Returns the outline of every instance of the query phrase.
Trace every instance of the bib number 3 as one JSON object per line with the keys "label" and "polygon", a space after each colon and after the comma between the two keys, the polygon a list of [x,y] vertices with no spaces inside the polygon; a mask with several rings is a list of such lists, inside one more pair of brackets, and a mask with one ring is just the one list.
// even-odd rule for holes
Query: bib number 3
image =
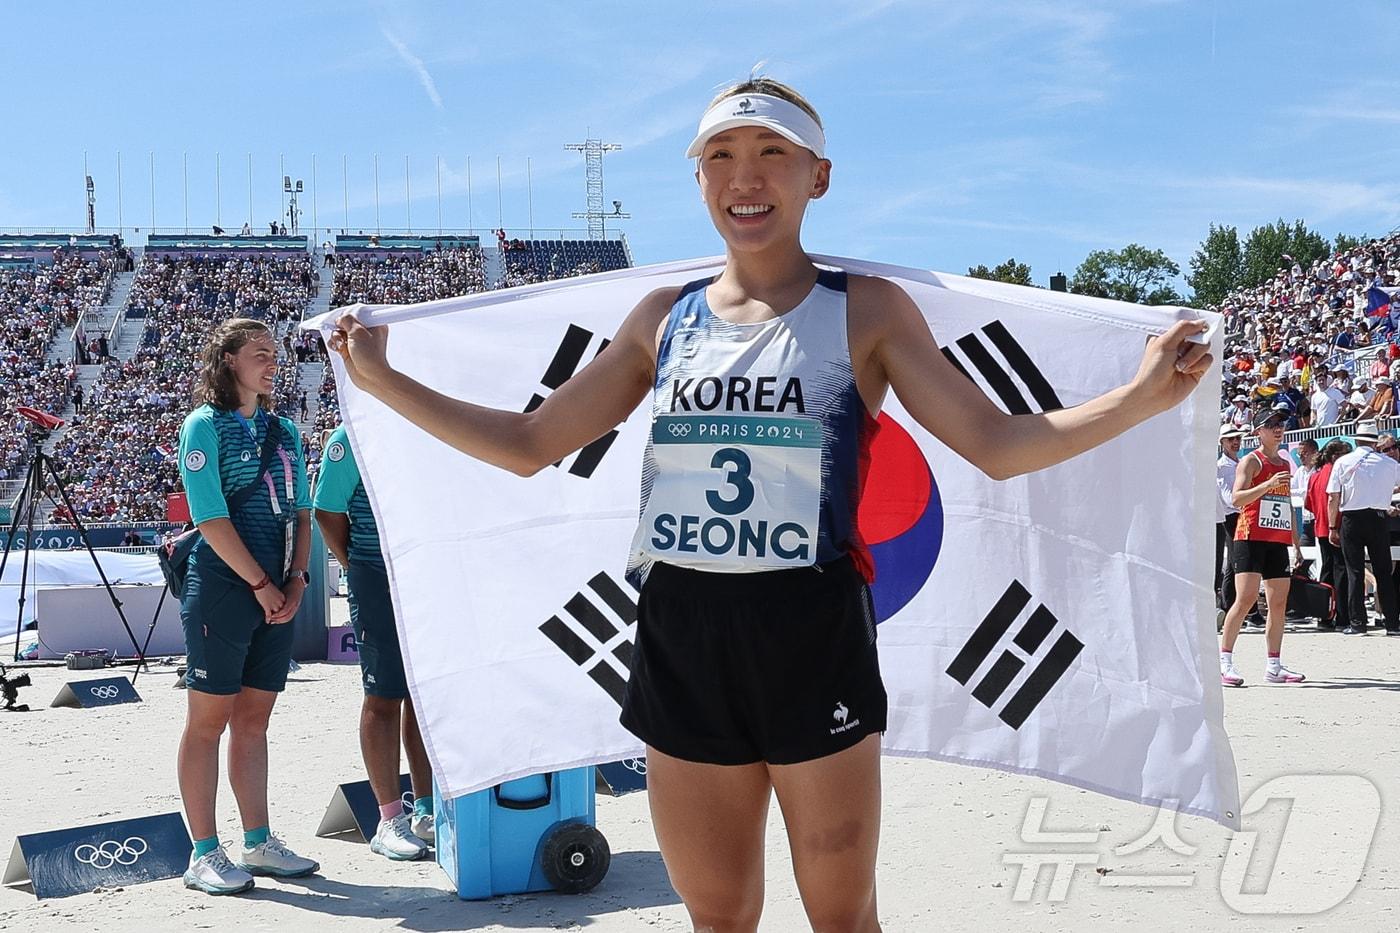
{"label": "bib number 3", "polygon": [[819,536],[821,493],[821,424],[816,418],[727,415],[660,415],[653,422],[652,447],[656,471],[636,543],[638,552],[659,560],[710,570],[737,571],[805,566],[814,563]]}
{"label": "bib number 3", "polygon": [[718,514],[732,516],[746,511],[754,501],[755,491],[751,478],[752,462],[749,456],[742,450],[733,447],[716,450],[710,462],[711,468],[728,470],[723,485],[734,488],[734,495],[729,498],[722,497],[720,490],[707,490],[705,495],[708,505]]}

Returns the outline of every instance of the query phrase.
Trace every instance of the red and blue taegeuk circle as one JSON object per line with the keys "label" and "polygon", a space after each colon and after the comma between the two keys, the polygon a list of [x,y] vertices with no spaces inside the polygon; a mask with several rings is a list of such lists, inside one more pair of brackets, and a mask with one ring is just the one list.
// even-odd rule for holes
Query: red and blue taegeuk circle
{"label": "red and blue taegeuk circle", "polygon": [[930,467],[917,443],[900,424],[884,412],[878,418],[880,427],[871,444],[869,466],[861,498],[857,522],[861,537],[868,549],[875,568],[875,580],[871,587],[877,623],[894,616],[915,597],[931,574],[940,552],[944,530],[944,514],[939,492]]}

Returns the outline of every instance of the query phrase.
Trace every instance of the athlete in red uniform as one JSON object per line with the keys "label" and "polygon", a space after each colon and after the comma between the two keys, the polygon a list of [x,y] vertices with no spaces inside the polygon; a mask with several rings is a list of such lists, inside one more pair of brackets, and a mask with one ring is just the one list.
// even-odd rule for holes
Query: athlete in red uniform
{"label": "athlete in red uniform", "polygon": [[1268,659],[1265,680],[1272,683],[1300,683],[1304,676],[1283,667],[1280,659],[1284,625],[1284,615],[1291,581],[1288,548],[1292,544],[1296,564],[1302,561],[1290,495],[1291,462],[1278,454],[1284,431],[1284,413],[1264,410],[1253,419],[1261,445],[1239,461],[1232,500],[1240,512],[1231,553],[1236,585],[1236,598],[1224,621],[1221,645],[1221,676],[1223,686],[1243,686],[1244,680],[1233,664],[1233,648],[1245,616],[1257,599],[1262,579],[1268,610],[1266,632]]}

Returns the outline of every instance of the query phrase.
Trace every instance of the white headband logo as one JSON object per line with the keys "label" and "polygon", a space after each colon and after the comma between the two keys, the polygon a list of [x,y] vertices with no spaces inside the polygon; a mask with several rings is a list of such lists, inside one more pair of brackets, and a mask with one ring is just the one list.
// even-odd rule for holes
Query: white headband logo
{"label": "white headband logo", "polygon": [[755,112],[752,106],[752,102],[747,98],[739,100],[738,109],[733,113],[736,115],[750,115]]}

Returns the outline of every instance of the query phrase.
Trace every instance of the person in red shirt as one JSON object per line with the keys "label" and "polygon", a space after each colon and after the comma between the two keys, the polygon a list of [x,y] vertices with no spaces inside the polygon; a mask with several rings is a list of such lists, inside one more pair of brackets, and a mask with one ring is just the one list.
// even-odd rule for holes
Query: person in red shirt
{"label": "person in red shirt", "polygon": [[1309,479],[1303,507],[1312,518],[1320,555],[1319,580],[1333,587],[1336,612],[1333,621],[1319,620],[1319,629],[1338,630],[1349,627],[1348,586],[1345,564],[1339,547],[1331,543],[1326,490],[1335,461],[1352,450],[1351,444],[1342,440],[1333,440],[1324,446],[1318,456],[1314,472]]}
{"label": "person in red shirt", "polygon": [[1233,664],[1233,647],[1250,606],[1256,602],[1262,581],[1268,610],[1265,634],[1268,656],[1265,681],[1272,683],[1296,683],[1304,680],[1303,675],[1285,668],[1281,662],[1281,645],[1284,632],[1284,617],[1291,580],[1288,548],[1291,543],[1296,564],[1302,563],[1290,492],[1291,461],[1279,453],[1287,414],[1264,409],[1253,419],[1260,446],[1240,461],[1236,474],[1233,503],[1240,510],[1232,551],[1236,585],[1236,600],[1225,616],[1221,638],[1221,685],[1241,687],[1245,683]]}

